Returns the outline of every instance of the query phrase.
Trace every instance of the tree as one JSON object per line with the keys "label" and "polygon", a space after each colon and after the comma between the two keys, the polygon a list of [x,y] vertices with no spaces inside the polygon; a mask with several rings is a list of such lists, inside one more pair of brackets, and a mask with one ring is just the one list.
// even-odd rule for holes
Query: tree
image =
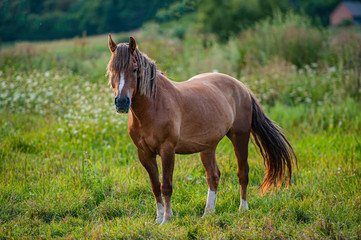
{"label": "tree", "polygon": [[274,0],[269,1],[257,0],[200,0],[198,5],[199,17],[205,32],[211,32],[216,34],[221,40],[225,41],[233,34],[239,33],[242,29],[252,25],[255,22],[261,19],[272,15],[274,10],[285,11],[289,6],[288,0],[282,0],[278,1]]}

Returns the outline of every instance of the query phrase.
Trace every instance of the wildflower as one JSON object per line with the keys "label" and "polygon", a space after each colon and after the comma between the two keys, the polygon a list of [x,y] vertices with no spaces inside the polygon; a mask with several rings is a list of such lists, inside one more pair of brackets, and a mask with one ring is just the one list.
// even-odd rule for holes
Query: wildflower
{"label": "wildflower", "polygon": [[46,73],[45,71],[45,77],[49,77],[50,75],[51,74],[47,71]]}
{"label": "wildflower", "polygon": [[328,68],[328,72],[331,73],[336,72],[336,67],[333,66]]}
{"label": "wildflower", "polygon": [[13,97],[13,100],[16,101],[20,98],[21,95],[20,94],[16,92]]}

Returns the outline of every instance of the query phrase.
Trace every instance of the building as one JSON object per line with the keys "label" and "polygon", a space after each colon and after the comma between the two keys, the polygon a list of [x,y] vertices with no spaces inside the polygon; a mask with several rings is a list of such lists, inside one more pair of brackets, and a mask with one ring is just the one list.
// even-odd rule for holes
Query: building
{"label": "building", "polygon": [[346,22],[348,22],[355,25],[357,24],[361,24],[361,2],[341,1],[337,6],[330,15],[329,19],[330,21],[330,25],[333,26],[337,26]]}

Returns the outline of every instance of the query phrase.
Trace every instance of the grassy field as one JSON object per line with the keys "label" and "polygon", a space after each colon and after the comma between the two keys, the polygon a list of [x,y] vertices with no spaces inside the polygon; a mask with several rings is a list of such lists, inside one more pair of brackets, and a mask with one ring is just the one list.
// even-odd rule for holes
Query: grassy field
{"label": "grassy field", "polygon": [[[160,69],[167,72],[168,77],[178,81],[184,80],[197,73],[216,70],[239,78],[255,92],[269,116],[283,127],[285,134],[294,146],[299,159],[299,170],[295,172],[291,187],[285,191],[277,191],[261,196],[257,190],[264,175],[263,159],[252,143],[249,156],[250,176],[248,204],[251,210],[239,213],[239,187],[236,172],[236,162],[231,143],[225,138],[217,148],[217,159],[222,173],[215,214],[201,220],[206,201],[207,189],[205,173],[198,155],[176,156],[172,202],[175,218],[169,225],[160,227],[155,224],[156,210],[147,173],[138,160],[135,147],[127,133],[127,115],[116,114],[113,104],[113,95],[105,77],[105,68],[110,56],[106,36],[40,43],[22,43],[1,50],[0,65],[0,239],[37,238],[90,238],[113,239],[123,238],[138,239],[148,238],[205,239],[272,239],[276,238],[323,239],[361,239],[361,106],[359,93],[354,80],[355,71],[345,65],[318,62],[299,68],[280,58],[271,56],[267,63],[260,64],[258,60],[251,61],[235,38],[224,45],[205,38],[192,38],[190,34],[182,40],[170,36],[152,37],[147,33],[156,30],[156,26],[150,26],[141,32],[135,33],[140,49],[156,60]],[[128,34],[119,34],[114,37],[117,42],[127,40]]]}

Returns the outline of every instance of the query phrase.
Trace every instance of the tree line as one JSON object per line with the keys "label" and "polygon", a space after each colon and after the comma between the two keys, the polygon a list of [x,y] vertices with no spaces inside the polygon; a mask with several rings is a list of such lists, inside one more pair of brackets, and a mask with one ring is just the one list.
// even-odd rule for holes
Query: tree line
{"label": "tree line", "polygon": [[310,16],[314,25],[327,26],[329,15],[341,0],[217,0],[120,0],[33,0],[0,0],[0,41],[25,40],[40,40],[66,38],[80,36],[84,34],[91,35],[109,32],[116,32],[132,30],[141,27],[145,21],[152,19],[160,23],[177,20],[191,12],[195,12],[202,31],[214,33],[222,40],[227,40],[231,35],[239,32],[260,20],[272,16],[276,11],[281,12],[293,11]]}
{"label": "tree line", "polygon": [[81,36],[85,32],[90,35],[108,32],[116,32],[132,30],[140,27],[143,22],[153,18],[159,8],[166,8],[175,0],[120,0],[51,0],[0,0],[0,41],[27,40],[40,40],[66,38],[77,36]]}

